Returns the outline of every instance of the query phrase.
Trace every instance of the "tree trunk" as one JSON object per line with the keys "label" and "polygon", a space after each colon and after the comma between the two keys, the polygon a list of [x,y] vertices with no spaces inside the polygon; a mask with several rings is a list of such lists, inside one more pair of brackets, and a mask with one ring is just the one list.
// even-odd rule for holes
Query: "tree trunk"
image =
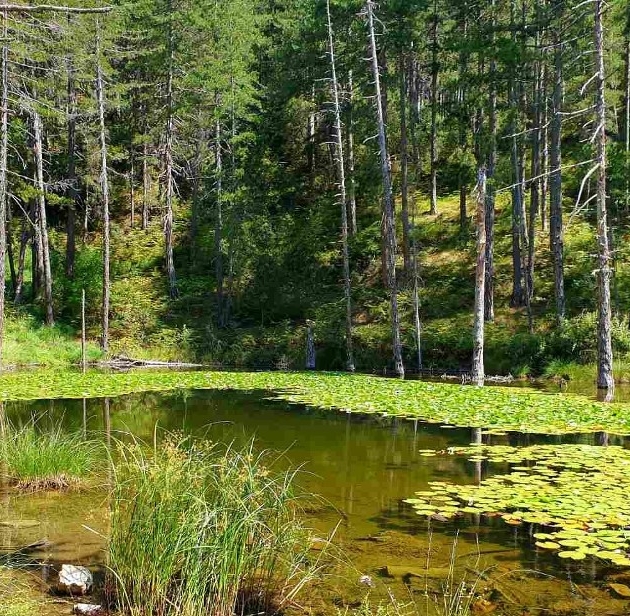
{"label": "tree trunk", "polygon": [[410,247],[409,198],[408,149],[407,116],[407,72],[406,67],[407,63],[404,54],[400,54],[400,125],[401,129],[400,148],[401,180],[401,212],[403,253],[404,271],[407,278],[411,277],[413,268]]}
{"label": "tree trunk", "polygon": [[[164,222],[165,244],[165,257],[170,299],[178,298],[178,291],[173,252],[173,205],[174,189],[173,166],[174,112],[173,76],[174,70],[174,39],[173,24],[169,22],[168,31],[168,55],[167,98],[166,102],[167,114],[164,154],[165,182],[165,203],[166,209]],[[171,0],[168,3],[169,19],[172,19],[172,11]]]}
{"label": "tree trunk", "polygon": [[130,228],[133,229],[135,225],[135,146],[131,142],[130,149],[130,162],[129,179],[130,201]]}
{"label": "tree trunk", "polygon": [[148,163],[149,155],[149,150],[146,131],[145,132],[143,143],[142,169],[143,187],[142,214],[142,230],[147,230],[149,222],[149,200],[150,184],[151,180]]}
{"label": "tree trunk", "polygon": [[354,101],[353,74],[351,70],[348,73],[349,100],[348,111],[347,142],[348,142],[348,170],[349,188],[348,192],[349,218],[348,222],[350,235],[354,236],[357,232],[356,195],[355,166],[354,147]]}
{"label": "tree trunk", "polygon": [[474,322],[473,331],[473,352],[471,376],[474,383],[481,388],[484,384],[485,373],[484,366],[484,316],[486,272],[487,274],[486,261],[487,256],[486,245],[487,214],[486,175],[485,167],[481,167],[478,171],[478,177],[476,189],[477,212],[476,217],[477,239],[477,255],[475,285]]}
{"label": "tree trunk", "polygon": [[33,132],[33,145],[36,168],[36,188],[38,192],[36,201],[37,205],[37,221],[41,246],[41,251],[45,313],[45,323],[50,326],[54,325],[53,290],[47,223],[44,179],[43,178],[43,169],[42,134],[43,130],[41,116],[33,109],[32,114]]}
{"label": "tree trunk", "polygon": [[626,9],[626,23],[624,33],[624,125],[623,129],[624,137],[625,167],[625,203],[624,203],[626,215],[630,212],[630,2]]}
{"label": "tree trunk", "polygon": [[109,322],[110,300],[110,227],[109,204],[109,188],[107,164],[107,148],[105,118],[104,83],[101,61],[100,38],[100,21],[97,19],[96,55],[97,67],[96,84],[99,120],[100,162],[100,180],[102,203],[103,243],[102,248],[103,268],[102,291],[102,325],[101,348],[105,353],[109,350]]}
{"label": "tree trunk", "polygon": [[[214,232],[215,271],[216,287],[217,321],[219,327],[224,327],[223,316],[223,262],[222,247],[223,223],[222,200],[223,196],[222,191],[222,161],[221,138],[221,127],[220,120],[217,118],[215,125],[215,169],[216,177],[215,181],[216,195],[215,227]],[[218,115],[219,99],[217,94],[217,113]]]}
{"label": "tree trunk", "polygon": [[[68,154],[68,184],[67,197],[68,201],[66,213],[66,231],[67,237],[65,261],[65,272],[67,277],[72,279],[74,274],[76,247],[75,222],[76,214],[79,202],[78,180],[76,172],[76,127],[77,105],[77,95],[75,85],[75,69],[72,58],[68,57],[67,62],[67,122]],[[70,23],[70,15],[67,19]]]}
{"label": "tree trunk", "polygon": [[596,81],[596,106],[595,129],[596,157],[598,169],[597,188],[597,224],[598,258],[598,369],[597,385],[599,389],[607,389],[611,394],[614,389],[613,367],[611,294],[610,289],[611,267],[611,256],[609,244],[606,195],[606,170],[607,166],[606,155],[606,113],[605,92],[604,37],[602,12],[603,8],[603,0],[594,0],[595,14],[594,36],[597,74]]}
{"label": "tree trunk", "polygon": [[540,183],[540,211],[541,227],[542,231],[546,231],[548,226],[548,216],[549,172],[549,134],[548,119],[547,70],[546,63],[543,59],[542,65],[541,102],[541,123],[542,129],[540,133],[540,137],[541,143],[540,147],[541,151],[541,159],[540,166],[542,177]]}
{"label": "tree trunk", "polygon": [[497,99],[495,34],[496,20],[495,9],[496,5],[495,0],[491,1],[491,59],[489,69],[490,82],[489,101],[489,153],[485,179],[487,180],[486,191],[486,213],[485,217],[486,231],[485,243],[486,251],[485,265],[486,270],[484,290],[485,294],[485,308],[484,312],[486,322],[493,322],[495,317],[494,312],[494,230],[495,208],[495,195],[494,176],[497,159]]}
{"label": "tree trunk", "polygon": [[439,76],[438,51],[438,25],[437,0],[434,0],[434,4],[432,36],[431,81],[431,113],[430,146],[430,166],[431,184],[430,207],[430,214],[434,215],[437,214],[437,137],[438,90]]}
{"label": "tree trunk", "polygon": [[[463,48],[460,52],[458,66],[458,107],[459,111],[458,118],[458,140],[462,158],[466,150],[466,137],[467,117],[468,113],[466,102],[466,86],[465,82],[468,71],[468,51]],[[460,231],[464,233],[468,224],[467,201],[467,189],[464,163],[462,159],[458,175],[459,195]],[[462,29],[462,35],[465,40],[468,33],[468,20],[464,18]]]}
{"label": "tree trunk", "polygon": [[6,218],[8,197],[7,178],[8,140],[8,117],[9,113],[8,78],[8,50],[7,11],[2,11],[2,35],[3,43],[0,61],[0,70],[2,81],[0,93],[0,214],[0,371],[3,366],[4,320],[5,302],[5,278],[6,228],[5,224]]}
{"label": "tree trunk", "polygon": [[350,269],[348,239],[348,223],[345,176],[345,167],[341,118],[341,108],[336,68],[336,63],[333,31],[330,10],[330,0],[326,0],[329,54],[331,73],[331,80],[335,121],[336,159],[339,187],[339,196],[341,207],[341,230],[343,265],[344,293],[346,312],[346,366],[349,372],[354,372],[355,368],[352,338],[352,314],[351,291]]}
{"label": "tree trunk", "polygon": [[16,277],[16,283],[14,293],[14,303],[17,305],[21,304],[23,300],[23,294],[24,276],[26,252],[31,235],[30,230],[30,222],[25,215],[22,221],[22,226],[20,240],[20,247],[18,257],[18,265]]}
{"label": "tree trunk", "polygon": [[554,269],[554,285],[556,305],[556,315],[558,323],[562,323],[565,317],[563,225],[562,200],[561,141],[562,126],[563,80],[562,25],[564,9],[564,0],[557,0],[554,4],[554,13],[556,17],[556,22],[553,27],[554,66],[554,87],[552,101],[552,108],[550,156],[550,246],[553,257]]}
{"label": "tree trunk", "polygon": [[[13,244],[12,221],[13,223],[12,209],[10,204],[7,200],[6,212],[7,216],[6,227],[6,245],[7,259],[10,271],[11,285],[13,296],[15,296],[15,290],[17,286],[17,279],[15,267]],[[0,344],[0,370],[1,368],[1,343]],[[1,336],[0,341],[1,342]]]}
{"label": "tree trunk", "polygon": [[396,276],[396,250],[394,208],[390,170],[382,103],[379,67],[374,26],[374,0],[366,0],[366,6],[368,18],[370,52],[375,89],[375,101],[377,113],[378,136],[383,187],[383,219],[385,228],[386,248],[386,271],[391,308],[392,342],[393,356],[396,374],[400,377],[404,378],[404,370],[400,332]]}

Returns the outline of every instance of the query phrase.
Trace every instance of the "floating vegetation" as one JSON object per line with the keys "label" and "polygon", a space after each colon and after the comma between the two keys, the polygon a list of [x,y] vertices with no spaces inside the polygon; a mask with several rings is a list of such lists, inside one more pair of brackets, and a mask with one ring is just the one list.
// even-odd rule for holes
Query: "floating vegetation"
{"label": "floating vegetation", "polygon": [[501,517],[506,523],[516,525],[529,524],[546,530],[532,534],[538,548],[553,551],[561,558],[579,561],[593,556],[620,566],[630,567],[630,451],[617,446],[603,447],[587,445],[542,445],[518,448],[507,446],[478,446],[450,448],[448,454],[469,456],[469,460],[509,465],[509,472],[489,477],[477,485],[453,485],[446,482],[430,482],[431,490],[416,492],[415,497],[407,500],[419,515],[448,519],[460,514],[475,514]]}
{"label": "floating vegetation", "polygon": [[263,390],[272,392],[275,399],[345,412],[405,417],[449,427],[480,427],[493,434],[509,431],[546,434],[560,434],[605,431],[617,434],[630,434],[630,415],[628,405],[599,403],[580,396],[565,394],[551,394],[523,388],[491,387],[480,388],[442,383],[388,379],[369,376],[333,373],[227,372],[140,371],[111,374],[95,371],[83,375],[78,372],[37,372],[30,373],[5,374],[0,377],[0,400],[15,400],[53,398],[107,397],[146,391],[164,391],[180,389]]}

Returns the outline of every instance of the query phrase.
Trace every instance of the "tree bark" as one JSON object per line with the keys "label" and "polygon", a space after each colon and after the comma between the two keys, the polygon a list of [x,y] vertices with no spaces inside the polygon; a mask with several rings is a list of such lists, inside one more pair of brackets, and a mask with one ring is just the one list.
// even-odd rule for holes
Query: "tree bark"
{"label": "tree bark", "polygon": [[345,175],[345,167],[341,118],[341,108],[336,68],[336,63],[333,30],[330,9],[330,0],[326,0],[329,54],[331,74],[331,81],[335,119],[336,162],[337,166],[339,189],[339,196],[341,207],[341,232],[343,264],[344,295],[346,311],[346,330],[345,334],[346,340],[346,369],[353,373],[355,369],[352,335],[352,310],[348,231],[347,201]]}
{"label": "tree bark", "polygon": [[99,124],[100,158],[100,180],[102,203],[103,240],[102,251],[103,268],[102,291],[102,324],[101,349],[106,353],[109,348],[109,322],[110,300],[110,226],[109,203],[109,186],[107,164],[107,146],[105,120],[104,81],[101,61],[100,38],[100,23],[97,19],[96,54],[97,67],[96,82]]}
{"label": "tree bark", "polygon": [[26,252],[31,235],[30,230],[30,222],[25,214],[22,220],[22,224],[20,240],[20,245],[18,257],[18,265],[16,277],[16,283],[14,291],[14,303],[17,305],[21,304],[23,300],[23,294],[24,276]]}
{"label": "tree bark", "polygon": [[563,216],[562,207],[561,135],[562,131],[563,76],[562,22],[564,13],[564,0],[556,0],[554,4],[555,22],[553,29],[554,67],[554,86],[552,100],[552,113],[550,142],[550,246],[553,257],[554,269],[554,286],[556,305],[556,315],[558,323],[562,323],[565,317],[564,266]]}
{"label": "tree bark", "polygon": [[43,154],[42,150],[43,130],[41,116],[33,109],[32,114],[33,132],[33,146],[36,169],[36,186],[38,193],[36,201],[38,214],[37,223],[39,227],[39,235],[41,243],[41,249],[45,312],[45,323],[50,326],[54,325],[53,288],[47,224],[45,190],[43,175]]}
{"label": "tree bark", "polygon": [[383,187],[383,218],[385,230],[386,248],[386,273],[390,296],[393,358],[396,373],[399,377],[404,378],[404,367],[402,357],[396,275],[396,250],[394,208],[390,170],[381,93],[379,67],[375,33],[374,28],[374,0],[366,0],[366,7],[368,19],[370,52],[375,89],[375,101],[377,114],[378,136]]}
{"label": "tree bark", "polygon": [[148,162],[149,156],[148,136],[145,131],[143,142],[142,171],[143,186],[142,205],[142,230],[147,230],[149,222],[149,199],[150,185],[151,181]]}
{"label": "tree bark", "polygon": [[597,225],[598,259],[598,371],[597,383],[598,388],[607,390],[612,394],[614,389],[613,366],[611,294],[610,288],[611,268],[611,257],[608,232],[608,216],[606,198],[606,138],[605,64],[604,57],[603,0],[594,0],[595,15],[594,34],[597,73],[596,82],[595,137],[598,172],[597,183]]}
{"label": "tree bark", "polygon": [[476,189],[476,202],[477,254],[475,284],[474,320],[473,331],[473,352],[471,376],[474,383],[481,388],[484,384],[485,375],[484,364],[484,326],[485,287],[487,270],[486,265],[487,253],[486,249],[487,209],[487,201],[486,170],[482,166],[478,171],[478,177]]}

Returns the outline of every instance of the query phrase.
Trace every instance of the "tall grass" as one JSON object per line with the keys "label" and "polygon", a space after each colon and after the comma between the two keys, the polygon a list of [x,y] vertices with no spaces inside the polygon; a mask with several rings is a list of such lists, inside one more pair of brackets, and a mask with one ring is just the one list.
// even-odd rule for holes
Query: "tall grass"
{"label": "tall grass", "polygon": [[236,613],[272,612],[291,601],[314,573],[305,556],[309,546],[308,534],[299,521],[293,487],[295,473],[271,473],[266,465],[268,454],[255,454],[251,446],[243,450],[225,449],[206,443],[197,444],[170,435],[164,443],[150,452],[137,444],[119,446],[111,506],[111,524],[109,548],[110,588],[121,612],[134,616],[202,616],[231,616]]}
{"label": "tall grass", "polygon": [[80,434],[65,433],[59,425],[48,429],[41,429],[32,423],[21,427],[6,422],[0,431],[0,462],[5,480],[23,490],[62,489],[78,485],[96,474],[100,463],[105,459],[103,445],[99,442],[84,439]]}

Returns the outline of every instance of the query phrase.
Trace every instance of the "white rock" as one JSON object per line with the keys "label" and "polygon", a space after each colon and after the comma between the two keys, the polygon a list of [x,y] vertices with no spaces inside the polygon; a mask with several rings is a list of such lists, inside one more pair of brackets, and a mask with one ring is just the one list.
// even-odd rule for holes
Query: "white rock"
{"label": "white rock", "polygon": [[85,616],[98,616],[103,613],[102,606],[98,605],[90,604],[85,604],[82,603],[74,605],[72,613]]}
{"label": "white rock", "polygon": [[89,569],[85,567],[63,564],[59,575],[58,590],[65,593],[82,595],[87,593],[92,586],[93,582],[93,576]]}

